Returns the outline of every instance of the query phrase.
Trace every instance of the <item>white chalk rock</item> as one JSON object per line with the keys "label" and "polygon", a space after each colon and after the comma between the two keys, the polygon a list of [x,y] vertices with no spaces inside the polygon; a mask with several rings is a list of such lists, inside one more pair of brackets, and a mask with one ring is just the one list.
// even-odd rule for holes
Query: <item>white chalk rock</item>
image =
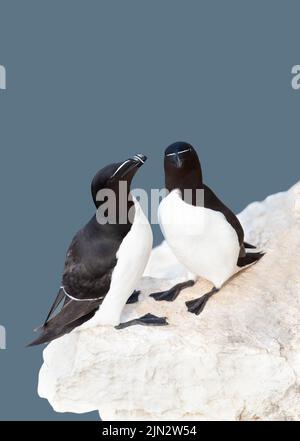
{"label": "white chalk rock", "polygon": [[80,413],[98,409],[102,419],[111,420],[300,420],[300,182],[287,192],[270,196],[264,202],[250,204],[239,216],[246,232],[246,240],[264,248],[268,252],[257,264],[240,272],[216,295],[211,298],[202,314],[198,317],[186,312],[185,301],[199,296],[209,290],[211,285],[203,280],[181,293],[175,302],[157,302],[148,297],[149,293],[170,287],[184,276],[184,268],[179,265],[165,243],[155,249],[146,271],[147,276],[141,282],[142,295],[138,304],[126,306],[122,321],[140,316],[148,312],[168,318],[169,326],[161,327],[134,326],[120,331],[107,327],[99,327],[89,330],[77,330],[51,343],[44,351],[44,363],[39,374],[39,395],[49,400],[55,411]]}

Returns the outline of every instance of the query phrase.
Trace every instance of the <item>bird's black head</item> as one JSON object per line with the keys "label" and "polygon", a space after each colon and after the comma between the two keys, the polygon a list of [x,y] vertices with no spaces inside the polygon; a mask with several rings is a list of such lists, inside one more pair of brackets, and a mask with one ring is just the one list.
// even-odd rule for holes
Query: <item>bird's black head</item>
{"label": "bird's black head", "polygon": [[202,173],[200,162],[197,153],[191,144],[184,142],[175,142],[166,148],[164,160],[165,176],[165,185],[168,191],[171,191],[178,188],[183,194],[184,190],[190,190],[194,191],[203,188]]}
{"label": "bird's black head", "polygon": [[91,186],[91,190],[93,199],[97,208],[101,204],[97,200],[97,195],[100,190],[110,189],[110,190],[114,191],[117,197],[119,196],[119,185],[122,180],[125,184],[127,195],[130,191],[131,182],[134,176],[137,171],[144,163],[147,159],[146,155],[140,154],[136,154],[131,158],[119,163],[115,163],[108,165],[97,172],[92,181]]}

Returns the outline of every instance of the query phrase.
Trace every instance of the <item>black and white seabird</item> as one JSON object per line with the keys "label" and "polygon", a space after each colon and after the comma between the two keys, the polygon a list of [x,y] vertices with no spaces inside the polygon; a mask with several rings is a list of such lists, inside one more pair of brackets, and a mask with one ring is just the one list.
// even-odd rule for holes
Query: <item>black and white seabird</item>
{"label": "black and white seabird", "polygon": [[239,221],[232,211],[216,196],[210,188],[203,183],[201,165],[196,151],[190,144],[183,142],[176,142],[168,147],[165,151],[164,163],[165,173],[165,184],[168,194],[161,202],[159,208],[159,220],[161,229],[168,244],[179,261],[184,265],[188,272],[190,280],[176,285],[167,291],[150,294],[157,300],[173,301],[183,289],[193,285],[198,277],[202,277],[213,283],[214,286],[212,290],[198,299],[186,302],[188,311],[198,315],[203,309],[208,299],[219,290],[232,275],[240,268],[258,261],[265,254],[258,252],[248,253],[245,248],[256,248],[244,242],[244,234],[243,229]]}
{"label": "black and white seabird", "polygon": [[[132,294],[143,273],[151,252],[153,239],[151,227],[140,205],[130,192],[131,182],[137,170],[147,159],[144,155],[139,154],[123,162],[109,165],[99,171],[92,180],[91,189],[93,199],[98,211],[107,200],[100,201],[97,197],[100,190],[109,189],[114,192],[116,204],[113,205],[115,222],[99,223],[96,215],[75,235],[67,252],[61,287],[42,328],[40,336],[28,346],[32,346],[49,342],[70,332],[77,327],[90,327],[100,325],[112,325],[119,329],[136,324],[149,325],[167,325],[165,318],[156,317],[151,314],[147,314],[139,319],[120,324],[121,313],[125,304],[137,301],[138,293]],[[125,180],[125,193],[120,191],[119,182]],[[52,315],[64,300],[64,305],[57,315]]]}

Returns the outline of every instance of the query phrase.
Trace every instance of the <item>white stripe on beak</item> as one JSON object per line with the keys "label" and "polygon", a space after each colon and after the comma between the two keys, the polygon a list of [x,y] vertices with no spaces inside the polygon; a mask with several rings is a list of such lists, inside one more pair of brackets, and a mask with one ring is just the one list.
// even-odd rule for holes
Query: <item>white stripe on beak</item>
{"label": "white stripe on beak", "polygon": [[134,155],[132,159],[140,161],[143,165],[145,161],[143,161],[138,155]]}

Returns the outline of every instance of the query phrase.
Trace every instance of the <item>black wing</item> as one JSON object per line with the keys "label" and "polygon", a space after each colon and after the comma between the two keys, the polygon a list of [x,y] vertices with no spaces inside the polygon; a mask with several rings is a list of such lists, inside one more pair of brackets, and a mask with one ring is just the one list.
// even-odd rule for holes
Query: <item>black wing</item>
{"label": "black wing", "polygon": [[88,300],[84,301],[78,301],[66,298],[63,308],[53,318],[49,319],[62,300],[62,290],[60,290],[50,310],[45,323],[41,328],[41,335],[28,346],[31,346],[51,341],[69,332],[73,329],[91,318],[96,312],[109,289],[111,280],[111,275],[115,266],[117,261],[116,254],[123,237],[117,236],[97,223],[93,218],[86,226],[75,235],[68,250],[65,265],[62,281],[62,285],[69,294],[78,299],[98,299],[93,301]]}
{"label": "black wing", "polygon": [[121,242],[120,238],[106,234],[101,225],[95,231],[91,231],[90,224],[86,224],[88,225],[77,233],[72,242],[67,253],[65,266],[62,278],[62,284],[67,292],[75,298],[84,299],[97,298],[105,295],[109,287],[111,273],[117,262],[116,254]]}

